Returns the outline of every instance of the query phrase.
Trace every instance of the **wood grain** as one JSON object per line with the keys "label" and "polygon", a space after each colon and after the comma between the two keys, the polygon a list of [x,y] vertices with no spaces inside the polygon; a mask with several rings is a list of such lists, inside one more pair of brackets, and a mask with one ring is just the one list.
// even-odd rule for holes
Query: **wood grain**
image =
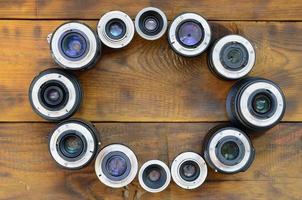
{"label": "wood grain", "polygon": [[[173,182],[165,192],[154,195],[142,191],[136,179],[131,185],[122,189],[110,189],[101,184],[95,175],[93,163],[84,169],[77,171],[63,170],[56,165],[48,153],[47,141],[48,133],[55,125],[42,123],[0,123],[0,199],[137,199],[162,199],[166,200],[173,199],[232,199],[237,200],[242,199],[278,199],[297,200],[302,198],[301,188],[302,180],[301,171],[302,163],[301,159],[302,153],[302,123],[293,124],[283,123],[265,133],[253,136],[253,141],[256,151],[256,158],[250,169],[246,172],[234,175],[224,175],[216,173],[209,169],[208,181],[197,190],[187,191],[177,188]],[[123,143],[132,148],[137,155],[140,165],[150,159],[160,159],[170,165],[174,157],[184,151],[191,151],[200,152],[203,139],[209,129],[217,124],[211,123],[97,123],[96,126],[100,132],[101,147],[113,143]]]}
{"label": "wood grain", "polygon": [[153,6],[161,8],[167,15],[168,19],[172,19],[181,12],[197,12],[212,20],[256,20],[297,21],[302,19],[301,8],[302,10],[302,2],[295,0],[257,0],[253,1],[245,0],[235,2],[231,0],[220,0],[220,2],[208,0],[199,1],[191,0],[187,1],[179,0],[145,0],[135,1],[126,0],[113,2],[109,0],[104,0],[100,1],[94,0],[87,0],[83,1],[79,0],[74,1],[68,0],[0,0],[0,18],[17,18],[62,19],[98,19],[100,15],[111,10],[121,10],[127,13],[133,18],[134,18],[140,9],[149,6]]}
{"label": "wood grain", "polygon": [[[76,116],[93,121],[164,121],[168,122],[179,121],[223,121],[227,120],[225,112],[225,97],[233,82],[218,80],[208,69],[205,55],[190,59],[179,56],[172,51],[164,38],[153,42],[145,41],[136,35],[132,43],[124,49],[116,50],[104,49],[104,53],[101,59],[95,67],[88,71],[78,73],[84,89],[85,95],[83,104]],[[8,21],[2,20],[0,24],[0,42],[2,47],[0,51],[0,109],[2,113],[0,121],[43,121],[31,109],[28,102],[27,91],[32,78],[41,71],[47,68],[55,66],[51,58],[45,37],[53,30],[64,21]],[[261,76],[277,82],[284,90],[287,101],[287,109],[284,119],[286,121],[302,121],[302,102],[297,96],[302,91],[302,56],[302,23],[284,22],[215,22],[211,23],[215,38],[231,33],[237,33],[246,36],[254,43],[257,53],[257,63],[251,74],[253,76]],[[89,21],[90,26],[95,27],[97,21]]]}

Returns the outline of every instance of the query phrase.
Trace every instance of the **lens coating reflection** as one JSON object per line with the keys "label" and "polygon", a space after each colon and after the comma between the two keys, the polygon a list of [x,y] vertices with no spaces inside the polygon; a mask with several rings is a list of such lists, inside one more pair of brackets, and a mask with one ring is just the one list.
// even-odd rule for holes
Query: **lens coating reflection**
{"label": "lens coating reflection", "polygon": [[84,144],[82,140],[78,135],[72,133],[63,137],[61,141],[60,142],[60,149],[63,155],[67,157],[68,158],[75,158],[79,156],[83,151],[84,147]]}
{"label": "lens coating reflection", "polygon": [[177,35],[180,41],[184,46],[193,47],[199,44],[201,41],[203,37],[203,30],[200,24],[192,21],[187,21],[180,25]]}
{"label": "lens coating reflection", "polygon": [[271,100],[267,95],[263,94],[259,94],[255,96],[253,100],[253,107],[254,111],[258,113],[259,114],[265,114],[269,112],[271,108]]}
{"label": "lens coating reflection", "polygon": [[111,156],[113,157],[109,158],[106,164],[106,167],[108,172],[111,176],[118,177],[122,175],[126,172],[127,168],[127,163],[125,159],[123,157],[119,156]]}
{"label": "lens coating reflection", "polygon": [[126,26],[124,22],[122,20],[118,19],[112,19],[107,23],[105,28],[106,30],[106,34],[112,39],[119,39],[123,38],[126,33]]}
{"label": "lens coating reflection", "polygon": [[221,148],[221,153],[223,157],[227,160],[232,160],[236,159],[239,155],[239,149],[238,145],[234,142],[233,141],[229,141],[225,143],[224,143]]}
{"label": "lens coating reflection", "polygon": [[63,52],[67,57],[74,58],[78,58],[84,55],[85,52],[87,48],[87,43],[84,37],[79,33],[75,32],[71,32],[64,36],[64,37],[62,40],[62,48]]}

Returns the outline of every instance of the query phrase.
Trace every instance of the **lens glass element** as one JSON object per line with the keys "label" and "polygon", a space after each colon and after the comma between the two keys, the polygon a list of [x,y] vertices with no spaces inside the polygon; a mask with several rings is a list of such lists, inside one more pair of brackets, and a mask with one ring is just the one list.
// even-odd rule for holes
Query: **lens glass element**
{"label": "lens glass element", "polygon": [[177,36],[180,42],[185,46],[190,47],[194,47],[201,43],[201,42],[203,38],[203,30],[200,24],[196,22],[192,21],[187,21],[183,23],[182,23],[179,28],[177,34]]}
{"label": "lens glass element", "polygon": [[69,133],[62,138],[59,143],[60,150],[63,155],[68,158],[75,158],[77,157],[83,152],[84,148],[84,143],[80,136],[74,133]]}
{"label": "lens glass element", "polygon": [[106,24],[105,28],[106,34],[107,34],[109,38],[114,39],[119,39],[123,38],[126,33],[126,26],[124,22],[120,19],[112,19]]}
{"label": "lens glass element", "polygon": [[253,102],[253,108],[256,113],[260,114],[264,114],[268,113],[271,109],[271,100],[267,95],[263,94],[258,94],[254,97]]}
{"label": "lens glass element", "polygon": [[196,179],[199,175],[200,171],[199,167],[197,163],[193,161],[185,161],[180,167],[180,174],[183,179],[187,181],[192,181],[196,180]]}
{"label": "lens glass element", "polygon": [[144,22],[144,27],[145,25],[146,30],[151,31],[151,32],[157,29],[158,25],[158,23],[156,19],[152,17],[147,17],[149,18],[146,18]]}
{"label": "lens glass element", "polygon": [[239,151],[240,151],[238,146],[235,142],[231,141],[227,141],[229,142],[225,142],[222,146],[221,149],[221,153],[223,157],[227,160],[232,160],[236,159],[239,155]]}
{"label": "lens glass element", "polygon": [[108,160],[106,164],[106,168],[108,172],[111,176],[118,177],[122,175],[126,172],[127,168],[127,164],[126,160],[122,157],[117,155],[118,156],[113,156],[110,158]]}
{"label": "lens glass element", "polygon": [[155,168],[149,169],[147,176],[150,181],[155,182],[159,180],[161,176],[161,173],[159,168],[153,167]]}
{"label": "lens glass element", "polygon": [[87,42],[83,36],[80,33],[76,32],[72,32],[67,34],[66,34],[62,40],[62,48],[63,52],[67,57],[74,58],[78,58],[84,55],[86,51],[87,47]]}
{"label": "lens glass element", "polygon": [[241,43],[234,42],[230,42],[226,44],[225,44],[222,49],[220,53],[220,56],[221,62],[225,68],[227,68],[231,70],[239,70],[243,68],[247,65],[249,57],[246,47],[241,44]]}
{"label": "lens glass element", "polygon": [[40,89],[39,94],[39,98],[43,106],[44,106],[48,109],[54,110],[53,109],[57,110],[62,108],[66,103],[68,98],[68,91],[65,86],[61,83],[57,81],[50,81],[43,84],[43,85]]}

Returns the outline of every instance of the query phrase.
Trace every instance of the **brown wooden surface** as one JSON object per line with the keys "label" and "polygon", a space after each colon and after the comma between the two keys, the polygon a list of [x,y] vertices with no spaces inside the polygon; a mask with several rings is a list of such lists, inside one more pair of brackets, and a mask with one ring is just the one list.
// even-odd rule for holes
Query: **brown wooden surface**
{"label": "brown wooden surface", "polygon": [[[77,0],[0,0],[0,186],[0,200],[13,199],[45,199],[49,200],[66,199],[88,199],[179,200],[200,200],[269,200],[273,199],[302,200],[302,175],[302,103],[301,99],[302,81],[302,0],[244,0],[240,1],[222,0],[218,1],[208,0],[143,0],[139,1]],[[55,66],[50,56],[46,38],[49,33],[68,19],[80,19],[94,28],[100,15],[111,10],[122,10],[134,18],[138,11],[146,6],[155,6],[164,10],[170,21],[179,13],[186,11],[197,12],[210,20],[215,38],[231,33],[237,33],[246,36],[254,43],[257,53],[257,63],[251,75],[272,79],[280,85],[285,93],[287,101],[287,110],[282,123],[269,131],[251,136],[256,150],[256,158],[250,169],[246,172],[233,175],[215,173],[210,169],[206,183],[194,191],[183,191],[172,182],[166,191],[156,195],[145,192],[139,185],[137,179],[130,185],[122,189],[111,189],[100,183],[95,175],[93,161],[87,168],[77,171],[69,171],[59,168],[48,154],[47,141],[48,133],[56,124],[44,123],[30,108],[27,95],[27,91],[32,78],[42,70]],[[111,143],[122,143],[132,148],[138,156],[140,165],[150,159],[160,159],[169,164],[177,154],[186,151],[200,152],[203,139],[209,129],[220,122],[227,120],[224,105],[226,95],[233,82],[221,81],[211,74],[206,65],[206,55],[191,59],[178,56],[170,49],[165,38],[151,42],[145,41],[137,35],[127,48],[116,50],[104,49],[104,54],[96,66],[88,71],[77,73],[83,85],[85,95],[83,104],[76,116],[88,120],[94,121],[100,132],[101,147]]]}
{"label": "brown wooden surface", "polygon": [[[206,55],[191,59],[178,56],[172,51],[164,38],[158,41],[151,42],[141,39],[136,35],[135,39],[127,48],[119,50],[104,49],[104,53],[101,59],[95,67],[88,71],[79,73],[85,94],[83,105],[76,116],[95,121],[226,121],[225,106],[225,98],[229,89],[234,82],[223,81],[216,78],[207,67]],[[8,21],[2,20],[0,24],[1,29],[0,40],[2,47],[0,51],[0,77],[1,81],[0,100],[0,109],[4,114],[0,115],[0,121],[44,121],[31,111],[27,96],[28,87],[33,77],[42,70],[55,66],[51,58],[48,46],[45,37],[63,21]],[[296,96],[302,91],[302,70],[301,66],[302,60],[302,23],[282,22],[216,22],[212,24],[215,38],[230,33],[239,33],[251,39],[255,45],[257,53],[257,63],[251,75],[268,78],[280,84],[285,93],[287,101],[287,111],[283,121],[302,121],[302,100]],[[97,21],[89,21],[90,25],[94,27]]]}
{"label": "brown wooden surface", "polygon": [[[93,163],[86,168],[79,171],[69,171],[59,168],[53,161],[47,151],[47,132],[52,129],[55,125],[42,123],[23,123],[13,124],[1,123],[0,128],[0,199],[111,199],[201,199],[231,199],[235,200],[258,199],[278,199],[297,200],[302,198],[301,191],[302,180],[301,169],[302,163],[301,159],[302,153],[302,123],[292,124],[284,123],[263,134],[253,135],[253,140],[256,151],[256,160],[247,172],[234,175],[224,175],[215,173],[210,169],[207,181],[203,186],[196,190],[190,191],[185,191],[177,187],[174,183],[163,193],[154,195],[145,192],[140,188],[136,179],[129,187],[122,189],[110,189],[101,184],[95,175]],[[170,165],[174,157],[184,151],[190,151],[201,152],[201,146],[204,137],[208,130],[217,124],[214,123],[97,123],[96,126],[100,132],[100,139],[103,146],[113,143],[121,143],[126,144],[134,150],[137,155],[140,164],[150,159],[161,159]]]}

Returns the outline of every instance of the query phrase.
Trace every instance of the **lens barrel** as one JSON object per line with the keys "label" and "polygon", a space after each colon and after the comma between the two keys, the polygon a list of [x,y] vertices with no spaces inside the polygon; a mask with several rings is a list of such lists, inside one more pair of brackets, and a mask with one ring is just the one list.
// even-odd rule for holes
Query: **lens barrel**
{"label": "lens barrel", "polygon": [[236,128],[232,127],[225,127],[217,126],[210,130],[204,141],[203,150],[204,157],[208,165],[217,172],[231,174],[245,171],[249,168],[253,161],[255,155],[255,151],[249,138],[244,132]]}
{"label": "lens barrel", "polygon": [[78,169],[82,168],[88,164],[94,157],[96,153],[98,144],[97,137],[98,133],[95,127],[90,123],[86,121],[82,120],[75,119],[71,119],[62,122],[57,125],[50,135],[49,142],[49,150],[51,155],[58,165],[64,168],[69,169]]}
{"label": "lens barrel", "polygon": [[280,87],[275,83],[269,80],[261,78],[247,77],[235,83],[229,92],[226,101],[226,108],[229,119],[235,124],[252,130],[259,131],[268,129],[274,126],[279,123],[283,116],[285,111],[286,105],[285,98],[283,93]]}

